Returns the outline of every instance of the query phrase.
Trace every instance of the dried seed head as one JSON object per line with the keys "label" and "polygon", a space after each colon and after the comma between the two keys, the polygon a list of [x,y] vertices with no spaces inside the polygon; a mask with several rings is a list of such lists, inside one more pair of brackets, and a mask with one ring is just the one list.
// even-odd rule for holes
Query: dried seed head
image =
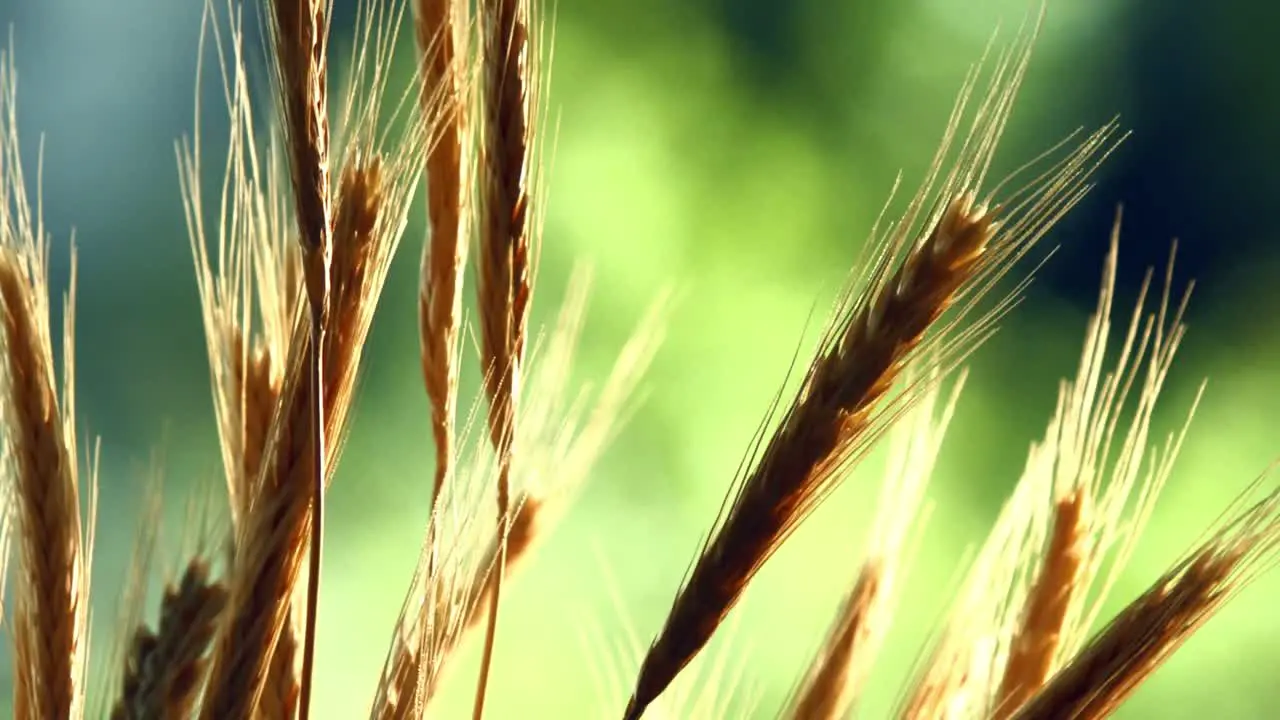
{"label": "dried seed head", "polygon": [[[1170,314],[1169,296],[1172,265],[1157,311],[1146,314],[1147,285],[1143,287],[1113,367],[1107,367],[1112,308],[1118,259],[1119,223],[1118,217],[1104,271],[1098,307],[1088,326],[1077,378],[1060,386],[1058,404],[1043,440],[1031,448],[1024,473],[968,576],[945,630],[932,649],[908,697],[906,715],[928,719],[961,709],[1007,717],[1076,650],[1129,553],[1175,460],[1186,426],[1166,439],[1163,448],[1148,448],[1151,418],[1185,328],[1181,320],[1185,300]],[[1128,420],[1117,452],[1115,445],[1122,416]],[[1132,388],[1139,389],[1130,416],[1125,415]],[[1100,589],[1090,592],[1097,577],[1104,576]]]}
{"label": "dried seed head", "polygon": [[[515,444],[526,451],[514,456],[510,471],[513,488],[512,517],[506,540],[506,567],[508,574],[522,566],[567,510],[603,452],[629,416],[634,393],[661,341],[666,302],[656,303],[619,354],[607,379],[595,394],[589,386],[573,388],[574,359],[590,286],[585,271],[575,273],[555,327],[533,347],[528,363],[531,374],[517,405],[520,409]],[[456,465],[434,507],[418,568],[401,613],[373,710],[373,718],[419,718],[435,692],[448,660],[466,632],[475,628],[490,599],[486,596],[498,568],[502,535],[483,521],[493,500],[494,478],[502,469],[487,437],[475,438],[466,462]]]}
{"label": "dried seed head", "polygon": [[41,218],[34,216],[27,198],[17,138],[15,75],[9,54],[0,54],[0,307],[4,358],[0,365],[0,413],[6,426],[4,454],[5,515],[11,512],[18,540],[18,571],[12,618],[14,649],[14,716],[20,720],[54,717],[80,718],[84,710],[89,578],[86,556],[91,555],[93,498],[91,489],[89,528],[82,532],[80,513],[80,481],[76,443],[73,389],[75,259],[72,253],[71,290],[65,300],[63,378],[60,389],[55,375],[50,325],[47,239]]}
{"label": "dried seed head", "polygon": [[752,445],[761,448],[738,483],[642,666],[633,697],[623,717],[635,720],[703,646],[737,600],[758,569],[904,411],[921,398],[923,384],[910,384],[895,394],[903,370],[918,359],[926,369],[948,369],[983,339],[1013,296],[962,328],[974,305],[1088,188],[1085,178],[1111,146],[1112,125],[1097,131],[995,215],[977,197],[1030,57],[1033,31],[1000,56],[969,133],[952,158],[951,147],[978,75],[971,74],[960,95],[933,165],[902,217],[883,232],[873,231],[872,258],[863,285],[854,285],[842,302],[800,389],[771,436]]}
{"label": "dried seed head", "polygon": [[1257,490],[1265,476],[1238,500],[1227,522],[1120,613],[1106,628],[1052,677],[1013,717],[1019,720],[1068,717],[1088,720],[1110,716],[1173,652],[1262,571],[1274,565],[1280,544],[1280,491],[1273,491],[1251,506],[1241,507]]}

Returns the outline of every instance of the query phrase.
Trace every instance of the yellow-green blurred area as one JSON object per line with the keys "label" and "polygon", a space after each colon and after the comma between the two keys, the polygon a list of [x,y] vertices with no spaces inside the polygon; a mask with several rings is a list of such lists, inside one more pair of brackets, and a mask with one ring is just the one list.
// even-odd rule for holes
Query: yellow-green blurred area
{"label": "yellow-green blurred area", "polygon": [[[560,0],[556,5],[548,207],[534,309],[535,327],[552,321],[574,264],[593,267],[593,291],[576,374],[599,381],[648,305],[667,287],[679,298],[639,406],[572,508],[528,565],[505,586],[489,703],[492,718],[617,717],[643,649],[655,634],[797,352],[808,353],[899,171],[909,193],[933,155],[957,89],[998,24],[1008,41],[1031,8],[1030,0],[646,0]],[[1093,129],[1118,114],[1133,134],[1098,172],[1098,187],[1014,273],[1023,277],[1058,247],[996,336],[968,359],[971,374],[929,490],[930,508],[892,632],[859,710],[862,717],[886,717],[945,610],[961,570],[1020,474],[1030,443],[1043,436],[1061,378],[1074,373],[1116,206],[1125,205],[1118,312],[1126,317],[1147,266],[1164,271],[1172,238],[1180,238],[1174,292],[1196,278],[1188,337],[1157,416],[1153,441],[1179,428],[1203,378],[1210,381],[1179,461],[1141,541],[1106,607],[1112,612],[1158,577],[1280,453],[1280,231],[1269,215],[1280,192],[1274,159],[1280,158],[1280,49],[1273,37],[1280,10],[1257,1],[1059,0],[1050,3],[1038,48],[994,171],[998,178],[1081,127]],[[163,569],[180,563],[192,493],[220,488],[221,469],[200,313],[174,158],[174,141],[192,131],[201,0],[0,1],[0,21],[13,24],[19,78],[18,115],[31,179],[43,138],[43,199],[57,291],[65,287],[72,230],[78,250],[78,427],[101,440],[93,615],[95,670],[110,651],[148,474],[157,462],[167,483]],[[368,346],[352,431],[330,496],[315,703],[319,719],[365,717],[423,537],[434,462],[417,354],[415,294],[424,223],[419,202],[390,275]],[[737,691],[729,717],[774,717],[857,572],[879,490],[883,453],[873,453],[764,568],[708,653],[727,666],[706,688]],[[1185,645],[1121,711],[1128,718],[1266,718],[1280,699],[1280,574],[1253,584]],[[208,53],[201,97],[206,181],[215,189],[227,141],[221,86]],[[468,717],[478,653],[474,637],[454,663],[435,717]],[[349,58],[356,2],[335,1],[334,61]],[[246,44],[260,91],[269,88],[259,35]],[[412,46],[406,31],[391,87],[410,82]],[[464,406],[477,389],[474,352],[467,354]]]}

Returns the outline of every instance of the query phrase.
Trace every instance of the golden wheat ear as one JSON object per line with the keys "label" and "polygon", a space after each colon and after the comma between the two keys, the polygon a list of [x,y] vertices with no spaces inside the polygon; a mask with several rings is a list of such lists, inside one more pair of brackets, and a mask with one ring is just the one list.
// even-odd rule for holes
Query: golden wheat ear
{"label": "golden wheat ear", "polygon": [[41,218],[31,212],[21,165],[16,120],[16,77],[10,52],[0,56],[0,303],[3,311],[2,411],[6,426],[4,482],[18,541],[18,563],[12,620],[14,643],[14,716],[20,720],[83,717],[88,632],[89,557],[92,551],[94,495],[90,478],[89,523],[82,529],[73,385],[75,257],[72,249],[70,291],[64,298],[63,345],[63,377],[60,390],[55,374],[50,324],[48,268],[48,238]]}
{"label": "golden wheat ear", "polygon": [[471,214],[472,178],[471,158],[462,153],[474,143],[471,115],[473,85],[467,82],[470,31],[469,4],[460,0],[418,0],[413,4],[424,112],[439,111],[439,132],[426,157],[429,238],[423,245],[418,299],[420,354],[424,382],[430,405],[436,464],[432,498],[439,497],[454,458],[462,312],[463,271],[468,253]]}
{"label": "golden wheat ear", "polygon": [[[329,153],[324,131],[306,124],[327,112],[322,88],[297,89],[300,81],[323,83],[323,58],[301,57],[306,52],[323,54],[327,38],[326,7],[319,4],[285,6],[284,0],[273,5],[273,42],[286,150],[295,198],[293,217],[284,226],[297,224],[301,275],[291,275],[287,261],[283,292],[306,300],[276,304],[294,310],[283,322],[285,355],[268,361],[280,371],[280,382],[248,510],[236,524],[235,552],[228,581],[229,600],[215,643],[203,709],[204,717],[243,717],[259,707],[265,690],[272,687],[299,698],[299,714],[305,717],[318,580],[320,516],[315,478],[332,478],[349,416],[363,347],[391,259],[404,228],[411,199],[416,190],[429,129],[417,114],[396,126],[401,132],[384,132],[379,117],[391,51],[395,45],[402,12],[389,12],[377,0],[362,5],[354,60],[355,80],[343,103],[336,153]],[[303,656],[296,689],[291,684],[292,627],[297,617],[306,624],[298,648]],[[305,576],[306,604],[294,612],[294,595]],[[251,236],[255,253],[269,239]],[[318,228],[323,240],[318,244],[306,234]],[[327,170],[330,157],[340,158],[331,176]]]}
{"label": "golden wheat ear", "polygon": [[196,86],[200,88],[206,41],[213,38],[229,119],[228,154],[223,171],[218,211],[213,228],[207,225],[201,157],[200,92],[195,103],[195,135],[176,144],[179,177],[202,310],[215,412],[233,527],[238,527],[258,494],[256,486],[269,428],[281,391],[293,320],[298,310],[301,257],[290,224],[288,181],[279,144],[273,140],[264,148],[257,128],[244,57],[242,21],[237,13],[226,19],[228,26],[224,31],[211,6],[206,2]]}
{"label": "golden wheat ear", "polygon": [[[195,138],[178,145],[180,178],[203,315],[213,395],[233,531],[239,529],[261,494],[258,482],[273,417],[281,397],[293,323],[300,301],[301,253],[286,220],[291,218],[283,156],[275,139],[263,149],[254,122],[240,15],[231,15],[225,32],[207,4],[200,62],[206,37],[213,36],[229,118],[228,154],[222,181],[220,210],[215,227],[206,230],[200,156],[200,107],[197,93]],[[269,661],[257,713],[262,720],[293,717],[300,691],[295,663],[298,643],[295,613],[288,615]]]}
{"label": "golden wheat ear", "polygon": [[1225,604],[1262,573],[1274,566],[1280,545],[1280,490],[1274,490],[1249,506],[1249,498],[1256,495],[1268,476],[1263,474],[1228,510],[1226,522],[1220,523],[1210,536],[1123,610],[1086,647],[1069,660],[1012,716],[1018,720],[1033,720],[1068,717],[1090,720],[1109,716],[1195,632]]}
{"label": "golden wheat ear", "polygon": [[[519,450],[513,444],[518,435],[516,406],[524,369],[527,325],[533,290],[542,205],[540,191],[539,123],[540,99],[546,79],[541,60],[541,20],[531,0],[481,0],[477,9],[479,94],[476,221],[479,232],[476,262],[478,319],[485,393],[489,403],[488,424],[491,440],[498,455],[499,471],[496,480],[496,504],[499,538],[508,536],[511,507],[510,466]],[[493,581],[473,717],[477,720],[482,716],[493,651],[507,548],[502,542]]]}
{"label": "golden wheat ear", "polygon": [[962,707],[967,712],[1006,718],[1029,698],[1079,645],[1131,551],[1168,476],[1195,408],[1194,402],[1182,429],[1166,438],[1162,447],[1148,447],[1154,410],[1185,329],[1181,320],[1189,292],[1175,308],[1170,307],[1172,260],[1163,293],[1154,314],[1145,310],[1151,275],[1146,280],[1112,366],[1108,367],[1121,220],[1117,217],[1103,273],[1098,306],[1088,325],[1077,377],[1060,385],[1056,410],[1041,441],[1031,447],[1023,475],[976,560],[947,625],[910,690],[903,717],[935,719]]}
{"label": "golden wheat ear", "polygon": [[903,368],[924,357],[926,368],[951,368],[984,337],[1015,295],[966,324],[975,305],[1088,189],[1087,176],[1113,146],[1115,127],[1109,123],[1066,154],[1055,166],[1001,204],[979,203],[988,169],[1028,63],[1038,23],[998,56],[967,136],[956,145],[956,137],[980,73],[971,73],[961,92],[932,167],[901,218],[873,236],[870,268],[842,301],[797,394],[770,436],[759,438],[740,478],[640,669],[635,691],[623,717],[635,720],[704,645],[764,562],[905,410],[920,398],[926,384],[908,384],[896,392]]}
{"label": "golden wheat ear", "polygon": [[588,300],[588,276],[581,270],[575,273],[557,322],[544,339],[533,346],[527,366],[531,370],[517,404],[520,409],[515,444],[524,449],[509,466],[514,500],[506,533],[483,521],[488,515],[481,509],[493,500],[494,477],[503,470],[486,434],[473,440],[465,462],[455,466],[434,506],[418,567],[399,618],[371,715],[375,718],[419,718],[433,697],[456,647],[484,621],[505,544],[508,575],[525,566],[571,504],[599,458],[629,416],[637,388],[661,340],[667,305],[665,297],[655,302],[615,360],[613,368],[599,390],[585,384],[575,386],[574,359]]}
{"label": "golden wheat ear", "polygon": [[907,570],[909,542],[921,532],[921,509],[926,487],[964,383],[962,374],[938,415],[936,411],[941,386],[932,378],[922,399],[890,434],[891,452],[884,486],[868,541],[868,549],[851,590],[840,605],[825,642],[808,667],[806,675],[787,703],[786,716],[798,720],[836,720],[850,715],[890,627],[899,586]]}

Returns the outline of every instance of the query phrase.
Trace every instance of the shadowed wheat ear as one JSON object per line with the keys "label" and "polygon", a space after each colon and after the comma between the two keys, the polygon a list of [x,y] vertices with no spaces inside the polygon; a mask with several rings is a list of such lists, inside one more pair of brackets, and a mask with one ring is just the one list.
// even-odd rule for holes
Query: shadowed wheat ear
{"label": "shadowed wheat ear", "polygon": [[[1104,270],[1098,308],[1091,321],[1077,378],[1060,389],[1058,406],[1042,444],[1034,450],[1029,464],[1045,474],[1043,488],[1053,494],[1041,503],[1040,526],[1033,528],[1030,545],[1041,549],[1029,581],[1026,598],[1016,616],[1000,683],[992,700],[995,717],[1007,718],[1079,648],[1144,528],[1174,462],[1199,399],[1198,394],[1180,431],[1166,438],[1162,448],[1147,448],[1155,406],[1185,331],[1182,318],[1191,291],[1189,286],[1176,307],[1170,305],[1173,263],[1171,257],[1156,315],[1144,316],[1143,311],[1152,276],[1148,272],[1114,369],[1104,373],[1118,261],[1120,218],[1118,213]],[[1130,392],[1137,391],[1137,399],[1122,437],[1117,437]],[[1101,587],[1090,591],[1100,577]]]}
{"label": "shadowed wheat ear", "polygon": [[1027,65],[1035,35],[1034,27],[997,58],[987,91],[974,114],[971,129],[952,158],[952,146],[979,74],[974,70],[963,87],[934,162],[902,217],[881,235],[873,232],[873,258],[860,291],[853,290],[843,299],[796,396],[770,437],[757,437],[745,476],[736,484],[709,540],[704,546],[643,664],[624,718],[635,720],[708,640],[763,563],[904,410],[919,398],[925,383],[912,383],[894,395],[902,369],[921,357],[927,368],[948,368],[976,345],[1011,301],[1011,296],[965,327],[961,324],[975,304],[1088,189],[1087,175],[1113,145],[1113,124],[1093,133],[1054,166],[1001,205],[992,207],[976,201]]}
{"label": "shadowed wheat ear", "polygon": [[450,657],[468,632],[478,629],[488,605],[505,544],[507,574],[525,564],[571,504],[599,458],[629,416],[636,389],[660,343],[667,307],[665,296],[657,301],[621,350],[608,377],[597,390],[590,385],[573,386],[574,357],[586,309],[589,285],[585,270],[575,272],[557,322],[529,356],[527,381],[521,388],[516,444],[526,450],[513,458],[510,471],[513,489],[512,516],[505,535],[484,521],[483,507],[493,499],[494,479],[504,469],[486,436],[474,439],[466,462],[454,467],[434,508],[415,576],[399,618],[372,713],[373,718],[420,718],[433,697]]}
{"label": "shadowed wheat ear", "polygon": [[74,348],[75,258],[72,253],[70,289],[64,299],[62,384],[56,381],[50,325],[47,237],[42,218],[32,212],[21,167],[16,118],[16,78],[9,53],[0,54],[0,302],[3,312],[3,416],[7,430],[5,440],[4,494],[18,534],[18,570],[12,619],[15,675],[13,714],[19,720],[83,717],[86,673],[89,571],[86,559],[92,552],[94,498],[91,481],[88,529],[83,531],[80,515],[80,481],[74,423]]}
{"label": "shadowed wheat ear", "polygon": [[[1172,261],[1157,311],[1146,313],[1149,272],[1111,369],[1107,364],[1118,257],[1120,223],[1117,217],[1103,274],[1098,306],[1089,322],[1076,379],[1061,383],[1056,408],[1042,441],[1032,446],[1023,474],[970,572],[947,624],[904,702],[904,718],[939,718],[958,711],[1004,718],[1026,700],[1063,661],[1075,652],[1123,567],[1172,468],[1195,406],[1179,431],[1166,437],[1162,447],[1147,447],[1158,398],[1186,329],[1181,322],[1189,292],[1171,309]],[[1102,587],[1090,592],[1097,577],[1103,576]],[[1134,390],[1138,395],[1132,407],[1126,407]]]}
{"label": "shadowed wheat ear", "polygon": [[931,379],[919,403],[897,424],[890,436],[890,456],[884,487],[868,539],[869,547],[850,592],[841,604],[824,645],[812,661],[801,685],[794,691],[787,705],[787,716],[796,720],[835,720],[849,716],[891,625],[898,587],[909,563],[907,542],[920,533],[921,507],[926,487],[964,383],[964,374],[959,377],[939,416],[934,416],[940,388],[936,379]]}
{"label": "shadowed wheat ear", "polygon": [[207,561],[197,557],[188,563],[178,583],[165,589],[157,627],[154,632],[142,624],[135,633],[127,661],[121,696],[109,716],[114,720],[187,717],[194,707],[203,678],[206,651],[212,638],[218,617],[226,600],[226,590],[220,583],[211,579]]}

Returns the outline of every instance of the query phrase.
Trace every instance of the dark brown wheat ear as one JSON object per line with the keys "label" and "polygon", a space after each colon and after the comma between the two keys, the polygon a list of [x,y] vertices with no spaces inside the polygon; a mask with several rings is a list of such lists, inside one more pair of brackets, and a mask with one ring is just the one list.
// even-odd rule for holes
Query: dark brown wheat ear
{"label": "dark brown wheat ear", "polygon": [[997,59],[986,93],[975,112],[971,129],[952,158],[952,146],[978,76],[975,70],[962,90],[934,162],[903,216],[873,241],[870,267],[858,269],[866,282],[842,301],[798,392],[770,436],[761,437],[712,534],[699,555],[662,628],[641,665],[634,692],[623,717],[637,719],[708,640],[763,563],[902,412],[919,398],[923,386],[917,382],[894,394],[903,369],[921,357],[929,367],[948,367],[972,348],[990,328],[1009,299],[964,328],[960,324],[976,302],[1089,188],[1085,181],[1094,164],[1112,148],[1113,125],[1097,131],[1013,199],[990,207],[977,199],[1027,65],[1035,35],[1034,28]]}

